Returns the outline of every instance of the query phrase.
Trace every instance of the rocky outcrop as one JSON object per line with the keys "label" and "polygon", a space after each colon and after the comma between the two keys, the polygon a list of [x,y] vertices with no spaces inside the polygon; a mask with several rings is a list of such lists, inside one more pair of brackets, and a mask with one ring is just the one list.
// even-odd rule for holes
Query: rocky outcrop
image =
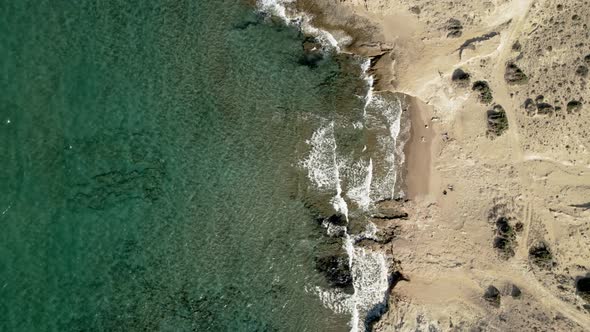
{"label": "rocky outcrop", "polygon": [[452,82],[456,84],[457,86],[462,87],[466,87],[469,85],[470,79],[470,74],[466,72],[460,68],[458,68],[453,71],[451,78]]}
{"label": "rocky outcrop", "polygon": [[479,101],[485,104],[490,104],[493,100],[492,91],[489,85],[486,81],[477,81],[472,85],[472,90],[478,93],[478,97]]}
{"label": "rocky outcrop", "polygon": [[568,113],[573,113],[578,112],[580,111],[582,107],[582,103],[580,101],[574,100],[572,100],[567,103],[566,108]]}
{"label": "rocky outcrop", "polygon": [[316,68],[321,61],[322,61],[324,57],[322,48],[323,48],[322,44],[315,38],[311,37],[306,37],[302,43],[303,53],[301,57],[299,58],[298,63],[301,65],[306,66],[310,68]]}
{"label": "rocky outcrop", "polygon": [[493,31],[480,36],[479,37],[471,38],[467,40],[457,49],[459,52],[459,57],[462,57],[462,54],[465,49],[474,47],[474,44],[480,42],[488,40],[500,34],[499,33],[494,31]]}
{"label": "rocky outcrop", "polygon": [[539,241],[529,249],[529,262],[540,268],[545,269],[551,269],[553,262],[553,256],[548,245],[543,241]]}
{"label": "rocky outcrop", "polygon": [[514,298],[520,298],[522,294],[522,293],[521,289],[517,286],[513,284],[511,284],[510,287],[510,296]]}
{"label": "rocky outcrop", "polygon": [[448,31],[447,36],[449,38],[457,38],[461,36],[463,31],[463,27],[460,21],[452,18],[447,21],[446,30]]}
{"label": "rocky outcrop", "polygon": [[498,251],[499,257],[506,260],[514,256],[515,254],[514,248],[515,244],[515,234],[513,228],[509,223],[508,218],[504,217],[499,217],[496,222],[496,235],[493,241],[493,247]]}
{"label": "rocky outcrop", "polygon": [[501,298],[500,292],[495,286],[491,285],[490,284],[484,293],[483,298],[489,303],[493,306],[498,307],[500,306]]}
{"label": "rocky outcrop", "polygon": [[510,62],[506,64],[505,74],[504,77],[507,83],[512,85],[521,84],[528,82],[528,78],[522,70],[513,62]]}
{"label": "rocky outcrop", "polygon": [[590,276],[585,276],[587,277],[582,277],[577,279],[576,284],[576,291],[578,295],[579,296],[588,304],[590,304]]}
{"label": "rocky outcrop", "polygon": [[508,128],[508,120],[506,116],[506,113],[504,109],[501,105],[495,105],[492,109],[487,111],[487,118],[488,132],[487,130],[488,137],[492,138],[497,137],[503,134]]}

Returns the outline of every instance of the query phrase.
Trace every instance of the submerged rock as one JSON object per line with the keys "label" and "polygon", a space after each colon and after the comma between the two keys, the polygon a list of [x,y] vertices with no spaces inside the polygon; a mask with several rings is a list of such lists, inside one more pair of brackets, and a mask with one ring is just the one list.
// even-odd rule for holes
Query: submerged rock
{"label": "submerged rock", "polygon": [[316,68],[320,62],[324,59],[323,48],[322,50],[322,45],[317,39],[310,37],[306,37],[302,43],[303,54],[298,61],[299,64],[306,66],[310,68]]}
{"label": "submerged rock", "polygon": [[352,276],[349,264],[349,258],[345,255],[327,255],[329,256],[316,257],[315,261],[316,269],[324,274],[326,280],[332,287],[345,288],[352,286]]}
{"label": "submerged rock", "polygon": [[327,222],[334,225],[339,226],[345,226],[347,223],[346,218],[344,215],[340,214],[333,214],[327,218],[323,219]]}

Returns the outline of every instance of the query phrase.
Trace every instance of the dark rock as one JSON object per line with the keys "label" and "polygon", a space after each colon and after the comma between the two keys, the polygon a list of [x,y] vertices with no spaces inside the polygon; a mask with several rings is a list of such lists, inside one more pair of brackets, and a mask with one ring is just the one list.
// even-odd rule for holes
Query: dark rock
{"label": "dark rock", "polygon": [[513,43],[512,47],[512,51],[516,52],[520,52],[522,47],[519,41],[517,39],[517,41]]}
{"label": "dark rock", "polygon": [[461,69],[462,68],[458,68],[453,71],[452,75],[451,80],[458,85],[463,86],[468,86],[470,79],[470,74],[469,74]]}
{"label": "dark rock", "polygon": [[413,6],[409,8],[409,11],[414,14],[418,15],[422,12],[421,11],[420,7],[417,6]]}
{"label": "dark rock", "polygon": [[514,256],[515,252],[513,248],[515,244],[515,234],[509,222],[508,218],[502,216],[502,217],[497,218],[495,223],[496,229],[496,236],[493,241],[493,247],[498,250],[499,257],[506,260]]}
{"label": "dark rock", "polygon": [[394,219],[407,219],[409,214],[403,211],[395,210],[391,209],[393,210],[383,210],[378,213],[372,215],[373,218],[380,219],[385,219],[389,220]]}
{"label": "dark rock", "polygon": [[504,237],[496,236],[493,241],[493,246],[494,248],[504,250],[510,246],[510,243],[508,239]]}
{"label": "dark rock", "polygon": [[345,255],[327,255],[329,256],[316,257],[315,261],[316,269],[324,274],[326,280],[332,287],[345,288],[352,286],[352,276],[349,264],[349,258]]}
{"label": "dark rock", "polygon": [[578,278],[576,282],[576,289],[577,293],[582,299],[590,304],[590,276],[585,276],[587,277]]}
{"label": "dark rock", "polygon": [[467,40],[458,48],[460,58],[462,55],[462,53],[464,49],[469,48],[473,49],[475,48],[474,44],[478,42],[485,41],[490,39],[500,34],[499,33],[494,31],[493,31],[477,37],[471,38]]}
{"label": "dark rock", "polygon": [[507,260],[515,256],[515,252],[513,248],[513,243],[511,239],[502,236],[498,236],[494,238],[493,242],[493,246],[497,251],[500,259]]}
{"label": "dark rock", "polygon": [[576,74],[580,76],[585,77],[587,76],[589,71],[588,67],[581,65],[579,66],[578,66],[576,70]]}
{"label": "dark rock", "polygon": [[365,327],[365,331],[373,331],[376,324],[380,321],[383,316],[389,309],[389,299],[390,295],[397,284],[401,281],[410,281],[401,272],[396,270],[389,275],[388,280],[388,289],[386,290],[384,298],[382,302],[378,303],[369,310],[366,315],[364,322]]}
{"label": "dark rock", "polygon": [[511,286],[510,295],[514,298],[518,298],[520,297],[522,293],[520,289],[520,288],[513,284]]}
{"label": "dark rock", "polygon": [[377,235],[379,239],[379,243],[382,244],[386,244],[390,243],[393,239],[395,239],[397,232],[397,227],[389,227],[378,232]]}
{"label": "dark rock", "polygon": [[553,113],[554,111],[554,109],[553,105],[546,103],[538,103],[537,106],[537,114],[544,115],[549,115]]}
{"label": "dark rock", "polygon": [[460,21],[456,19],[449,19],[446,26],[448,33],[447,32],[447,37],[452,38],[457,38],[461,36],[463,27]]}
{"label": "dark rock", "polygon": [[298,63],[305,66],[312,68],[316,68],[319,64],[324,58],[324,56],[321,43],[314,38],[310,37],[306,37],[302,43],[303,55],[299,58]]}
{"label": "dark rock", "polygon": [[501,297],[500,293],[498,289],[492,285],[490,285],[486,290],[483,297],[484,299],[494,306],[498,307],[500,305]]}
{"label": "dark rock", "polygon": [[384,200],[377,203],[377,210],[372,217],[378,219],[407,219],[408,215],[404,208],[404,202],[400,200]]}
{"label": "dark rock", "polygon": [[527,98],[524,103],[523,106],[525,108],[527,116],[534,116],[536,113],[537,109],[536,104],[531,98]]}
{"label": "dark rock", "polygon": [[577,112],[581,110],[582,106],[581,102],[574,100],[572,100],[568,102],[566,108],[567,108],[567,112],[570,113]]}
{"label": "dark rock", "polygon": [[497,219],[496,224],[497,229],[500,234],[505,235],[512,231],[511,225],[510,227],[507,217],[501,217]]}
{"label": "dark rock", "polygon": [[589,54],[585,56],[584,59],[585,63],[589,65],[590,65],[590,54]]}
{"label": "dark rock", "polygon": [[488,83],[485,81],[477,81],[472,85],[472,90],[478,92],[479,95],[478,98],[482,103],[487,104],[491,103],[493,99],[492,92],[490,88]]}
{"label": "dark rock", "polygon": [[492,110],[487,110],[487,116],[488,130],[487,132],[489,137],[493,138],[502,135],[508,128],[508,120],[505,111],[501,105],[495,105]]}
{"label": "dark rock", "polygon": [[529,261],[540,268],[549,269],[552,267],[552,263],[553,259],[551,252],[548,245],[544,241],[540,241],[532,246],[529,250]]}
{"label": "dark rock", "polygon": [[339,226],[345,226],[347,223],[345,216],[341,214],[334,214],[324,220],[334,225]]}
{"label": "dark rock", "polygon": [[511,62],[509,62],[506,66],[505,73],[504,77],[507,83],[515,85],[518,84],[523,84],[528,82],[528,78],[524,73],[515,63]]}
{"label": "dark rock", "polygon": [[389,226],[378,230],[375,235],[375,237],[368,238],[364,237],[356,240],[355,244],[362,247],[370,247],[375,244],[381,244],[379,245],[388,244],[396,238],[399,227],[397,226]]}

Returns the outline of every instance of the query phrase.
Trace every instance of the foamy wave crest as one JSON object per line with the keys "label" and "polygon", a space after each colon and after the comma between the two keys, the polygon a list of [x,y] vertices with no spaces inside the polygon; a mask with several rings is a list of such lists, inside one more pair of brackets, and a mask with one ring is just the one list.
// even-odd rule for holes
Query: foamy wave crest
{"label": "foamy wave crest", "polygon": [[367,163],[361,160],[357,161],[351,168],[351,177],[349,180],[349,184],[350,188],[347,192],[347,196],[358,205],[358,207],[365,211],[369,209],[373,202],[371,198],[371,188],[373,173],[373,163],[371,157]]}
{"label": "foamy wave crest", "polygon": [[302,166],[307,169],[309,179],[320,189],[336,189],[337,175],[337,166],[334,162],[335,156],[336,144],[334,136],[334,123],[331,121],[329,125],[321,127],[313,133],[311,138],[305,142],[311,146],[311,150],[307,158],[302,162]]}
{"label": "foamy wave crest", "polygon": [[339,158],[337,154],[337,147],[334,132],[334,122],[332,121],[326,126],[321,127],[312,134],[312,138],[306,142],[312,147],[308,157],[302,162],[302,166],[307,169],[308,177],[319,189],[336,191],[336,195],[330,201],[335,211],[342,213],[348,221],[348,207],[346,202],[342,196],[342,191],[340,175],[340,169],[344,167],[345,160]]}
{"label": "foamy wave crest", "polygon": [[311,24],[312,16],[306,13],[298,12],[293,9],[294,0],[257,0],[257,6],[260,11],[273,15],[280,18],[288,25],[295,25],[305,34],[317,38],[321,43],[334,49],[339,52],[341,48],[341,45],[346,44],[351,41],[349,37],[345,37],[338,41],[332,34],[327,31],[316,28]]}
{"label": "foamy wave crest", "polygon": [[[339,314],[351,313],[349,302],[351,295],[347,294],[342,291],[338,289],[330,289],[326,290],[316,286],[311,291],[317,295],[320,299],[325,307]],[[306,290],[309,291],[309,289]]]}
{"label": "foamy wave crest", "polygon": [[366,83],[368,87],[368,90],[365,97],[365,102],[363,110],[363,115],[366,116],[367,108],[371,103],[373,98],[374,84],[374,77],[369,72],[371,63],[371,59],[366,59],[361,65],[361,77]]}

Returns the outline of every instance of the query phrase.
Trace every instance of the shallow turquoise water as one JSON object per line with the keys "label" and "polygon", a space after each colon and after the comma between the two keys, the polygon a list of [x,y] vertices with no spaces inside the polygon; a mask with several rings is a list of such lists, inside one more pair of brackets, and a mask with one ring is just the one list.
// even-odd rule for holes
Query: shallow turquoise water
{"label": "shallow turquoise water", "polygon": [[[324,59],[315,69],[301,64],[303,36],[293,29],[264,20],[239,0],[147,1],[18,1],[0,3],[2,78],[0,82],[0,214],[0,331],[345,331],[348,317],[327,310],[309,289],[327,282],[314,268],[313,258],[324,238],[309,207],[314,198],[299,164],[308,148],[305,141],[319,124],[319,116],[330,118],[339,111],[360,106],[358,73],[343,70],[349,59]],[[343,133],[342,141],[352,142],[363,138]]]}

